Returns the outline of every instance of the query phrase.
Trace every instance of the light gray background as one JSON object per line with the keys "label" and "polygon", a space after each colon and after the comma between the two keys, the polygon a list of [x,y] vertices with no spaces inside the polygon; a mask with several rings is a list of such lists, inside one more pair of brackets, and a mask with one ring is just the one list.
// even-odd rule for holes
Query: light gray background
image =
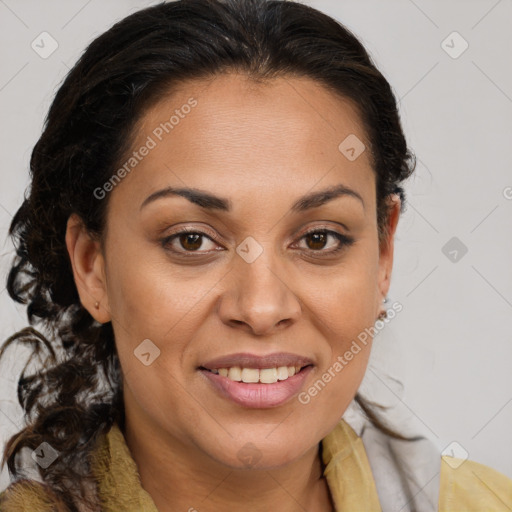
{"label": "light gray background", "polygon": [[[403,404],[442,451],[455,440],[471,459],[490,466],[512,478],[512,328],[512,159],[510,149],[512,138],[512,74],[510,57],[512,49],[512,2],[508,0],[391,0],[310,0],[305,2],[335,17],[360,37],[398,96],[405,134],[418,159],[417,172],[407,185],[409,207],[399,222],[391,297],[403,305],[403,310],[393,321],[394,342],[401,352],[400,368],[406,384]],[[1,43],[0,94],[2,151],[0,189],[1,270],[4,277],[14,254],[6,235],[10,219],[20,204],[28,181],[28,164],[32,147],[38,139],[48,107],[61,80],[90,41],[127,14],[154,3],[134,0],[0,0],[0,39]],[[19,349],[0,370],[0,445],[17,430],[22,418],[15,394],[15,380],[25,353]],[[12,303],[1,281],[0,340],[27,325],[24,309]],[[31,43],[45,30],[59,43],[56,51],[44,60],[31,47]],[[467,248],[467,253],[448,254],[455,247],[442,248],[454,237]],[[463,40],[450,34],[456,30],[470,46],[457,59],[449,55],[462,49]],[[0,490],[9,483],[5,469],[0,478]]]}

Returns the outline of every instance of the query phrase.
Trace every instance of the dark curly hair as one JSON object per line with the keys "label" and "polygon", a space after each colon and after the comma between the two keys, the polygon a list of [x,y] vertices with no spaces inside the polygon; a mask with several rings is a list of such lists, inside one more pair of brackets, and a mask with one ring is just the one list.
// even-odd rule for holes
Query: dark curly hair
{"label": "dark curly hair", "polygon": [[[369,142],[369,152],[376,177],[378,239],[383,240],[389,213],[388,196],[398,194],[405,209],[404,189],[399,184],[413,173],[416,159],[405,143],[393,90],[356,37],[340,23],[313,8],[293,1],[267,0],[181,0],[156,4],[126,17],[90,43],[60,87],[46,117],[43,132],[32,151],[30,163],[31,187],[8,230],[17,251],[7,279],[7,291],[15,301],[27,305],[28,327],[7,338],[0,351],[0,358],[13,342],[29,345],[33,352],[18,381],[17,394],[28,425],[8,440],[3,457],[13,478],[23,473],[16,457],[23,448],[35,449],[45,440],[61,454],[47,469],[38,469],[43,480],[72,512],[87,501],[86,483],[92,481],[87,458],[99,435],[107,432],[115,421],[124,429],[122,377],[111,323],[99,324],[80,303],[65,242],[67,219],[75,212],[93,237],[103,240],[108,198],[100,201],[93,192],[112,177],[132,145],[138,122],[150,106],[165,97],[181,81],[214,77],[229,71],[238,71],[259,82],[279,76],[312,78],[339,96],[352,100],[362,118]],[[356,399],[373,423],[393,437],[405,438],[386,427],[358,394]],[[27,376],[28,365],[36,355],[42,360],[38,371]]]}

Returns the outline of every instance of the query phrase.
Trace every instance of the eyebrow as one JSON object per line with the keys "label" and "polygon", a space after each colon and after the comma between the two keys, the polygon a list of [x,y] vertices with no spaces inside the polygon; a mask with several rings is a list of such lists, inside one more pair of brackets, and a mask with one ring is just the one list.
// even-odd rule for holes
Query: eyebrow
{"label": "eyebrow", "polygon": [[[167,187],[153,193],[146,198],[140,206],[140,210],[150,203],[160,199],[176,196],[184,197],[192,203],[208,210],[218,210],[228,212],[232,211],[232,204],[229,199],[216,196],[206,191],[195,188],[184,188]],[[294,203],[291,208],[292,212],[299,213],[322,206],[328,202],[340,197],[352,197],[358,199],[365,208],[363,197],[358,192],[342,184],[341,184],[319,191],[310,193],[303,196]]]}

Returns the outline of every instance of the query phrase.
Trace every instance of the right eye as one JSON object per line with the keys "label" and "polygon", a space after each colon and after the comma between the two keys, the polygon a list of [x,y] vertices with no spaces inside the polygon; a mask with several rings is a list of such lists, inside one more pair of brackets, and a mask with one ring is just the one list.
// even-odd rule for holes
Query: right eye
{"label": "right eye", "polygon": [[162,239],[162,246],[167,250],[182,255],[203,255],[212,251],[210,250],[197,252],[203,246],[205,239],[206,239],[213,243],[215,242],[210,236],[205,233],[194,228],[185,228]]}

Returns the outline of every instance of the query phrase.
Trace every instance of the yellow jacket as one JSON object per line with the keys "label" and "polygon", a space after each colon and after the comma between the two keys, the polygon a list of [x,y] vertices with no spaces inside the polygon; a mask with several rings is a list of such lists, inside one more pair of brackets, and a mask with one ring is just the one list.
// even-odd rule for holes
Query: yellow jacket
{"label": "yellow jacket", "polygon": [[[362,440],[345,421],[341,420],[334,430],[322,440],[322,455],[325,466],[324,474],[338,512],[380,512],[381,508],[374,479]],[[443,455],[440,459],[440,482],[438,508],[439,512],[508,512],[512,511],[512,480],[489,467],[467,460],[463,462]],[[137,467],[125,442],[124,436],[118,426],[114,425],[107,435],[99,439],[98,445],[91,458],[93,472],[98,482],[99,495],[102,503],[102,512],[158,512],[150,495],[142,488],[138,474]],[[57,507],[49,494],[42,485],[34,481],[24,480],[11,484],[0,496],[0,512],[59,512],[64,509]]]}

